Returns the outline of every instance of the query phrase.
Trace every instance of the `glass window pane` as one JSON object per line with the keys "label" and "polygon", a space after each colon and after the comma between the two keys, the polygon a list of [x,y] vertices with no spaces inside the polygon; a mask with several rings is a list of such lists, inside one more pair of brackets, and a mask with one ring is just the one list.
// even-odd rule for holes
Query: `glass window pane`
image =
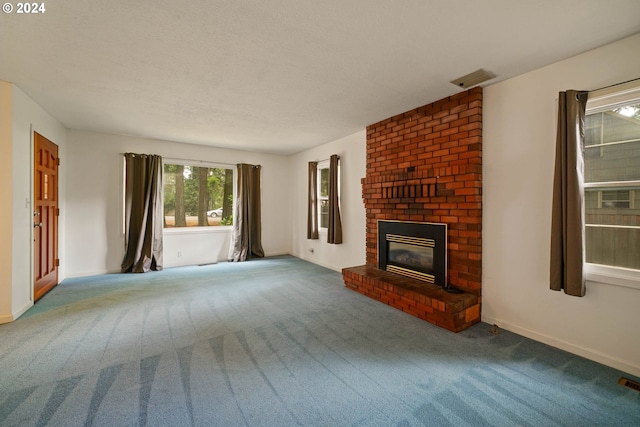
{"label": "glass window pane", "polygon": [[[626,106],[613,108],[605,111],[587,115],[585,122],[585,147],[584,174],[586,183],[609,183],[609,185],[585,189],[585,214],[586,262],[591,263],[635,269],[640,269],[640,188],[636,182],[624,183],[626,181],[640,181],[640,103],[633,102]],[[613,188],[610,183],[623,183]]]}
{"label": "glass window pane", "polygon": [[170,164],[165,164],[163,179],[164,201],[164,227],[184,227],[232,225],[233,190],[233,169]]}
{"label": "glass window pane", "polygon": [[329,175],[329,169],[327,168],[323,168],[325,169],[320,169],[320,196],[323,197],[328,197]]}
{"label": "glass window pane", "polygon": [[595,114],[590,114],[585,117],[585,147],[601,143],[602,125],[602,121],[603,113],[593,113]]}
{"label": "glass window pane", "polygon": [[635,199],[640,196],[640,188],[634,189],[610,189],[604,190],[590,189],[585,192],[585,211],[586,262],[627,268],[640,269],[640,209],[634,209]]}
{"label": "glass window pane", "polygon": [[634,269],[640,269],[640,234],[640,229],[622,228],[600,227],[587,226],[585,231],[586,243],[586,262],[591,263]]}
{"label": "glass window pane", "polygon": [[[603,112],[590,115],[585,119],[585,183],[634,180],[640,180],[640,104],[635,104],[631,106],[634,110],[626,110],[622,107]],[[635,111],[634,116],[626,116],[630,111]]]}
{"label": "glass window pane", "polygon": [[321,228],[328,228],[329,208],[329,204],[327,199],[321,199],[320,202],[320,214],[319,223]]}

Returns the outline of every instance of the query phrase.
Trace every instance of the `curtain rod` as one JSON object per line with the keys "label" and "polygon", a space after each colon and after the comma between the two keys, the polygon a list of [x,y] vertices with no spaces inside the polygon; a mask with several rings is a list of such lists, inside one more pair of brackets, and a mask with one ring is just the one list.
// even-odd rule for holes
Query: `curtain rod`
{"label": "curtain rod", "polygon": [[[229,163],[212,161],[204,160],[185,159],[169,157],[163,157],[163,161],[165,160],[169,161],[173,161],[189,163],[204,163],[218,165],[230,166],[234,166],[234,168],[237,164],[233,164]],[[135,154],[139,155],[141,154],[133,153],[120,153],[123,157],[127,154]]]}
{"label": "curtain rod", "polygon": [[[234,164],[222,162],[203,160],[184,159],[167,157],[166,160],[171,161],[175,161],[193,163],[199,163],[203,164],[203,163],[216,165],[231,166],[235,167],[238,164],[234,163]],[[164,156],[163,159],[164,161]]]}
{"label": "curtain rod", "polygon": [[626,81],[613,84],[595,89],[590,90],[587,92],[595,92],[619,86],[624,85],[631,82],[640,81],[640,78],[635,78]]}
{"label": "curtain rod", "polygon": [[[328,158],[326,159],[316,160],[315,162],[319,163],[321,162],[330,161],[330,158]],[[342,159],[340,157],[340,156],[337,156],[338,160]]]}

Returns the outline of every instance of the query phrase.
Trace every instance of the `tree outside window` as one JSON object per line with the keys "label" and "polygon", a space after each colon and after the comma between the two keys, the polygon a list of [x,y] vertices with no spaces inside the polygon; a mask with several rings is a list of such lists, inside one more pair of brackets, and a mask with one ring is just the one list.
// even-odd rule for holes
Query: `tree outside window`
{"label": "tree outside window", "polygon": [[164,212],[164,228],[219,226],[232,224],[233,192],[233,169],[221,167],[212,167],[165,163],[163,172]]}

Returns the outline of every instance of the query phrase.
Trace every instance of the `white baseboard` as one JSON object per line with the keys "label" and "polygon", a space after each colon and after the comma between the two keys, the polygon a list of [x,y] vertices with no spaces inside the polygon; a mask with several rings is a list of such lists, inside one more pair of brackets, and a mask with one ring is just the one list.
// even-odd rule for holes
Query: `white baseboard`
{"label": "white baseboard", "polygon": [[640,365],[635,365],[629,362],[623,361],[590,349],[574,345],[574,344],[525,328],[497,319],[482,315],[482,321],[489,324],[496,325],[500,328],[551,346],[568,352],[622,371],[640,378]]}
{"label": "white baseboard", "polygon": [[314,258],[293,253],[294,254],[291,255],[296,257],[314,264],[319,265],[328,269],[338,272],[342,272],[342,268],[341,268],[321,262]]}
{"label": "white baseboard", "polygon": [[25,305],[15,312],[13,314],[13,320],[15,320],[17,319],[35,304],[31,301],[28,301]]}
{"label": "white baseboard", "polygon": [[10,314],[0,316],[0,324],[10,323],[17,319],[23,314],[30,308],[34,305],[32,301],[28,301],[25,305],[18,310]]}
{"label": "white baseboard", "polygon": [[[99,270],[95,271],[82,272],[67,274],[65,278],[78,278],[102,275],[109,274],[119,274],[121,270]],[[210,259],[197,261],[191,261],[187,263],[181,264],[173,264],[169,265],[165,263],[164,268],[169,268],[189,266],[204,264],[212,264],[226,262],[228,261],[226,257],[221,258],[216,261],[211,261]],[[285,255],[291,255],[291,252],[273,252],[269,253],[265,253],[265,257]]]}
{"label": "white baseboard", "polygon": [[121,271],[119,271],[99,270],[97,271],[81,272],[77,273],[67,274],[65,278],[77,278],[95,276],[107,274],[111,274],[118,273]]}
{"label": "white baseboard", "polygon": [[265,252],[265,257],[281,256],[286,255],[292,255],[291,252],[287,251],[283,252]]}

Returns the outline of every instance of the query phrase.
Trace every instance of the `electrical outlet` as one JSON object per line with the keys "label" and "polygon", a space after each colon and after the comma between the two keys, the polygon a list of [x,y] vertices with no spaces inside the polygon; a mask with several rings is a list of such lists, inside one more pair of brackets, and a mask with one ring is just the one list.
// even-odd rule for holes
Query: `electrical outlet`
{"label": "electrical outlet", "polygon": [[177,253],[177,257],[180,258],[182,258],[182,251],[178,251]]}

